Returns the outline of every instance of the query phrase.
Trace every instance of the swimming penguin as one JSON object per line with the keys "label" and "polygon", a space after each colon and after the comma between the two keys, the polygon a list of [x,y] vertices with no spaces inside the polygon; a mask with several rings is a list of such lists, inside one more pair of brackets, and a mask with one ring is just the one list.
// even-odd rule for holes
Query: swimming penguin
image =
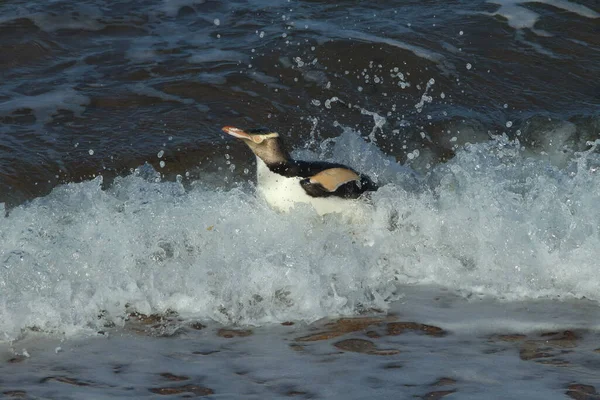
{"label": "swimming penguin", "polygon": [[244,141],[250,148],[256,156],[257,169],[257,190],[273,208],[286,212],[297,203],[310,203],[320,215],[334,212],[345,213],[355,206],[359,197],[366,192],[377,190],[377,187],[369,177],[361,174],[350,168],[341,164],[316,161],[310,162],[291,159],[286,150],[278,133],[265,128],[245,130],[229,126],[221,128],[226,133]]}

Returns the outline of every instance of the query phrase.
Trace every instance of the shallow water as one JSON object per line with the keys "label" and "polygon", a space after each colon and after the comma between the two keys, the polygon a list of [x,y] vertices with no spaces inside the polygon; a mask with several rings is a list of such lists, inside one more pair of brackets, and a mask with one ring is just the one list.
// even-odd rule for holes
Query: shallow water
{"label": "shallow water", "polygon": [[[303,324],[268,325],[256,328],[225,329],[214,323],[185,323],[173,315],[163,319],[131,318],[125,330],[110,329],[97,338],[61,340],[35,334],[2,350],[9,362],[1,365],[3,392],[7,397],[46,398],[156,398],[160,395],[205,396],[212,398],[389,398],[421,397],[426,398],[517,398],[538,399],[593,398],[598,384],[598,329],[588,321],[598,321],[598,306],[589,302],[532,301],[500,304],[492,301],[469,301],[438,289],[406,286],[406,299],[394,304],[388,315],[320,322],[307,326]],[[412,324],[413,318],[426,319],[429,325]]]}
{"label": "shallow water", "polygon": [[[148,389],[167,383],[161,372],[186,375],[193,384],[212,388],[215,396],[278,397],[297,391],[299,396],[333,398],[353,393],[360,399],[377,388],[380,398],[401,394],[472,397],[564,398],[574,383],[599,387],[596,376],[600,280],[596,271],[600,245],[600,102],[598,80],[600,73],[600,10],[594,1],[545,0],[532,3],[506,0],[434,3],[385,1],[368,3],[303,1],[206,2],[202,1],[90,2],[7,2],[0,4],[0,209],[0,327],[5,358],[0,393],[24,389],[31,398],[75,398],[89,392],[97,398],[159,396]],[[284,216],[272,210],[254,194],[254,163],[246,147],[222,135],[221,126],[269,126],[281,133],[296,158],[343,162],[369,175],[382,187],[365,202],[362,216],[318,215],[305,205]],[[323,329],[323,318],[366,316],[437,325],[448,334],[444,337],[384,335],[387,319],[373,324],[380,338],[369,337],[367,328],[308,345],[306,357],[287,346],[314,330]],[[138,337],[130,324],[140,314],[174,319],[166,331],[144,330]],[[375,348],[401,351],[387,355],[356,354],[356,348],[334,345],[344,339],[370,340]],[[191,354],[197,346],[220,350],[210,361],[220,367],[210,371]],[[223,325],[254,329],[252,336],[227,340],[216,335]],[[148,364],[121,375],[121,366],[138,357]],[[439,390],[433,383],[446,376],[456,381]],[[497,339],[503,334],[525,334],[523,339]],[[196,320],[208,327],[198,332],[189,327]],[[310,378],[320,383],[296,390]]]}

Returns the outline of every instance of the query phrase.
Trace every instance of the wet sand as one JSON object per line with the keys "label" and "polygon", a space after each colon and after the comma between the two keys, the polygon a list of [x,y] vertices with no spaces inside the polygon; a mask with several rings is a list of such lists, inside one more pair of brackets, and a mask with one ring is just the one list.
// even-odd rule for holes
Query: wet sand
{"label": "wet sand", "polygon": [[2,347],[0,391],[5,398],[143,398],[147,397],[190,398],[418,398],[431,400],[449,398],[542,398],[600,399],[598,375],[594,373],[600,365],[600,337],[597,332],[581,329],[516,333],[512,330],[483,335],[449,330],[444,326],[436,326],[405,319],[400,315],[390,313],[348,318],[327,319],[308,324],[290,322],[259,328],[224,326],[213,323],[185,320],[176,315],[150,315],[132,314],[124,327],[107,329],[97,337],[63,340],[55,340],[34,332],[11,348]]}

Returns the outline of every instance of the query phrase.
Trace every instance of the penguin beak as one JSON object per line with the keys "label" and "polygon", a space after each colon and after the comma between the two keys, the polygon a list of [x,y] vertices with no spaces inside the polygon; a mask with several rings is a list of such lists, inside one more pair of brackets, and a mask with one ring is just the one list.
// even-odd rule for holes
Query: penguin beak
{"label": "penguin beak", "polygon": [[244,130],[230,126],[226,126],[222,128],[222,131],[228,134],[237,138],[248,140],[252,141],[252,136],[244,131]]}

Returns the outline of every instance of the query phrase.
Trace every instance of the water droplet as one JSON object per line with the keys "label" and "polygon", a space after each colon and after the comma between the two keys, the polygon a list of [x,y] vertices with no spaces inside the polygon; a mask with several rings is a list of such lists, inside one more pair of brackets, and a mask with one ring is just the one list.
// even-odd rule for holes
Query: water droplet
{"label": "water droplet", "polygon": [[506,127],[508,128],[512,127],[513,124],[512,121],[507,121],[506,123]]}
{"label": "water droplet", "polygon": [[160,168],[164,168],[166,164],[165,163],[164,161],[160,161],[159,166],[160,164]]}
{"label": "water droplet", "polygon": [[220,24],[220,19],[216,18],[215,17],[214,21],[213,21],[216,26],[219,26]]}
{"label": "water droplet", "polygon": [[469,63],[468,64],[467,62],[466,67],[469,71],[472,67],[473,66]]}
{"label": "water droplet", "polygon": [[160,150],[157,155],[158,158],[162,158],[164,154],[164,150]]}
{"label": "water droplet", "polygon": [[89,155],[93,155],[94,154],[94,150],[91,149],[88,151]]}

